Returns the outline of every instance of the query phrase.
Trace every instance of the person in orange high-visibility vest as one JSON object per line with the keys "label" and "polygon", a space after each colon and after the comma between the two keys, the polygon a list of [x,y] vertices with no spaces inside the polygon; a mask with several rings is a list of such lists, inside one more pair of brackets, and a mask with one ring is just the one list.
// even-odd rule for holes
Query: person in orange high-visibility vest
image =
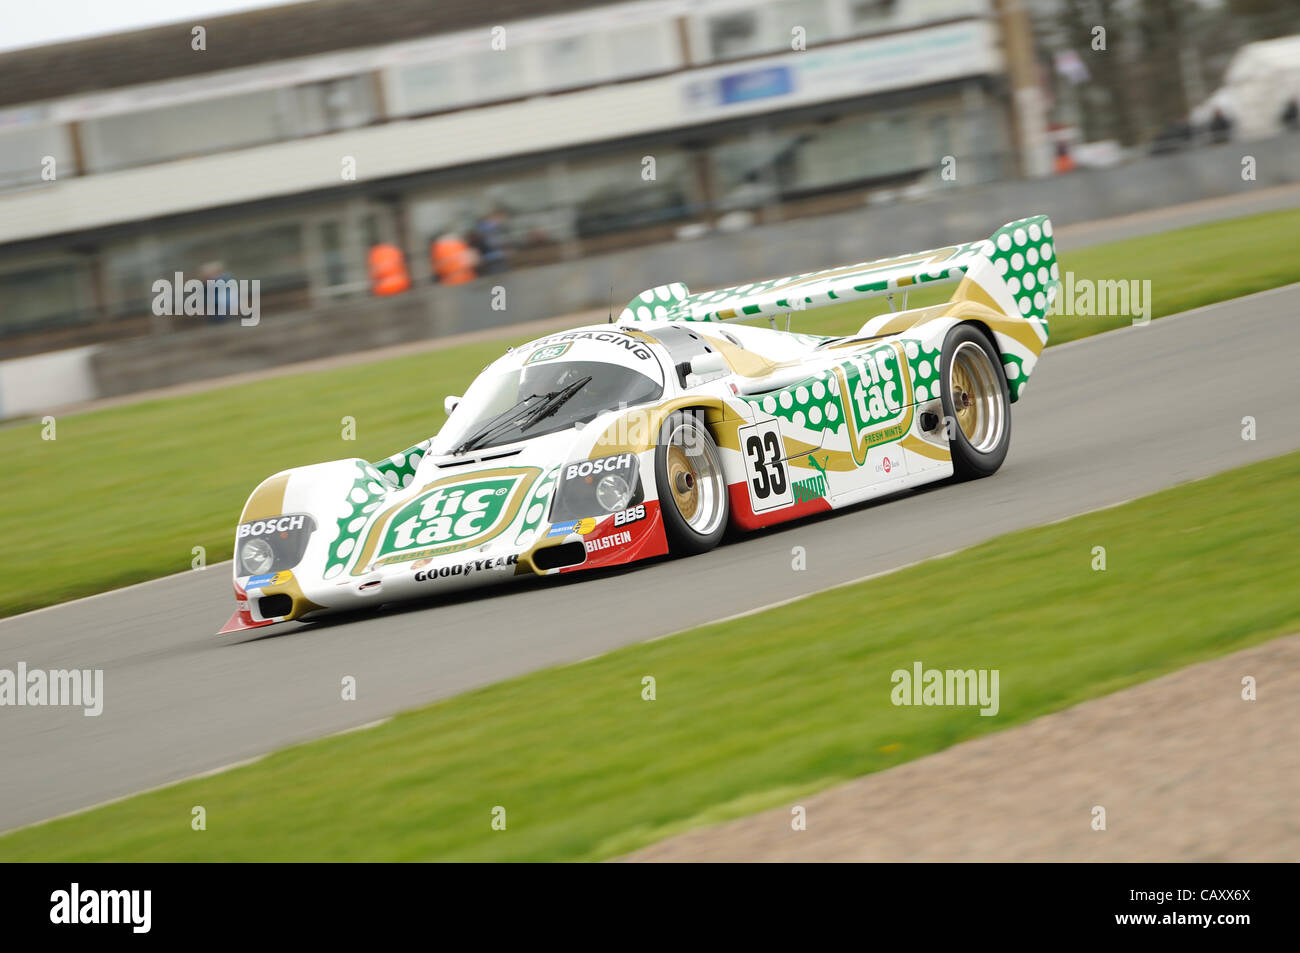
{"label": "person in orange high-visibility vest", "polygon": [[411,282],[402,251],[392,244],[380,243],[371,248],[368,255],[368,270],[372,293],[377,296],[392,295],[404,292],[410,288]]}
{"label": "person in orange high-visibility vest", "polygon": [[1063,142],[1059,142],[1056,146],[1056,155],[1054,163],[1054,170],[1055,174],[1064,174],[1074,171],[1077,167],[1075,161],[1071,155],[1067,144]]}
{"label": "person in orange high-visibility vest", "polygon": [[434,273],[440,283],[452,285],[464,283],[474,280],[477,276],[476,272],[477,256],[473,248],[458,235],[453,233],[447,233],[437,238],[431,248],[431,262]]}

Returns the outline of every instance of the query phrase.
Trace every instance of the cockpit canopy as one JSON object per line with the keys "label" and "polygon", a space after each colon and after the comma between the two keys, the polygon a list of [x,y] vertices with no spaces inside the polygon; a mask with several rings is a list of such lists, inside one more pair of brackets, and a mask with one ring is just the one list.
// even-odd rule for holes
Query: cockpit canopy
{"label": "cockpit canopy", "polygon": [[[574,427],[578,423],[588,423],[602,412],[657,400],[663,395],[664,373],[658,357],[641,341],[613,332],[585,332],[592,337],[574,337],[584,332],[572,332],[529,345],[493,364],[476,379],[434,441],[432,453],[452,453],[471,440],[475,448],[498,446]],[[636,345],[630,348],[623,341],[630,340]]]}

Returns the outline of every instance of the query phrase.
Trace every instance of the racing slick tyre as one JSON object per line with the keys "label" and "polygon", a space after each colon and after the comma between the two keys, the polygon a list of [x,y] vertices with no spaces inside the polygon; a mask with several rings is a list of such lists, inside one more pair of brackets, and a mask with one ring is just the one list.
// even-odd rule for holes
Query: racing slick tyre
{"label": "racing slick tyre", "polygon": [[988,476],[997,471],[1004,461],[1009,447],[1011,428],[1008,386],[998,356],[987,337],[978,329],[968,324],[958,324],[947,334],[942,348],[941,397],[945,420],[956,422],[949,429],[949,441],[955,477],[962,480]]}
{"label": "racing slick tyre", "polygon": [[678,411],[669,416],[661,428],[655,455],[655,477],[665,529],[671,553],[685,555],[705,552],[718,544],[727,526],[729,504],[726,484],[716,443],[697,415],[689,412]]}

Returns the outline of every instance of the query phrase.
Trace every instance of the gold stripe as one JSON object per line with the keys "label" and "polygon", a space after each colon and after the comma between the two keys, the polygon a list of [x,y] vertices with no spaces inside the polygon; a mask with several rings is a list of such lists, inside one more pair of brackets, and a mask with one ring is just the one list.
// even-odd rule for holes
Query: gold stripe
{"label": "gold stripe", "polygon": [[1043,349],[1045,342],[1038,332],[1035,324],[1020,316],[1009,316],[998,306],[987,290],[969,278],[964,278],[951,300],[947,315],[962,320],[979,319],[988,325],[990,329],[1019,343],[1037,357]]}
{"label": "gold stripe", "polygon": [[[899,313],[888,318],[869,332],[871,337],[898,334],[942,315],[951,305],[948,301],[942,304]],[[870,327],[873,322],[886,315],[879,315],[867,321],[863,327]]]}
{"label": "gold stripe", "polygon": [[899,443],[902,448],[931,459],[946,461],[951,459],[950,451],[946,448],[938,446],[922,439],[914,434],[910,434]]}
{"label": "gold stripe", "polygon": [[733,449],[738,449],[739,443],[734,433],[728,438],[723,425],[735,420],[739,424],[746,423],[735,416],[723,401],[716,398],[694,397],[687,396],[674,399],[653,407],[630,408],[611,423],[596,441],[589,455],[593,459],[625,452],[640,453],[656,445],[663,421],[674,411],[688,407],[698,407],[705,410],[705,420],[720,446],[725,446],[722,440],[729,439],[734,443]]}
{"label": "gold stripe", "polygon": [[741,376],[752,379],[765,377],[780,369],[794,366],[795,362],[777,363],[749,349],[739,347],[724,339],[716,338],[703,334],[699,335],[722,355],[733,372]]}
{"label": "gold stripe", "polygon": [[620,327],[623,332],[629,336],[633,337],[653,345],[660,345],[663,343],[648,333],[639,329]]}
{"label": "gold stripe", "polygon": [[827,449],[801,441],[795,438],[783,436],[789,465],[810,469],[815,469],[795,461],[795,457],[802,458],[810,453],[823,462],[823,468],[828,471],[851,472],[858,470],[859,466],[855,463],[851,454],[845,451]]}
{"label": "gold stripe", "polygon": [[249,498],[244,507],[240,519],[241,523],[278,516],[283,513],[284,497],[290,474],[285,473],[269,478],[261,483]]}
{"label": "gold stripe", "polygon": [[290,613],[284,616],[284,620],[294,620],[311,611],[325,608],[307,599],[302,590],[296,575],[292,575],[286,583],[268,587],[258,590],[260,595],[289,594],[293,600]]}

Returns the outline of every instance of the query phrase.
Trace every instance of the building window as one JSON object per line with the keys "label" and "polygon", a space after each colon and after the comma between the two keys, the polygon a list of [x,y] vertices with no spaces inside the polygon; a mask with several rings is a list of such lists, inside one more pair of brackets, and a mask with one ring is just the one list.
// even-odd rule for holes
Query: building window
{"label": "building window", "polygon": [[66,127],[57,125],[35,125],[0,131],[0,190],[35,185],[49,180],[43,178],[47,155],[54,160],[53,173],[60,179],[70,178],[78,174]]}
{"label": "building window", "polygon": [[32,331],[48,330],[91,321],[93,316],[88,289],[88,268],[83,262],[62,262],[33,267],[23,270],[0,274],[0,300],[5,304],[0,310],[0,337]]}
{"label": "building window", "polygon": [[720,60],[752,55],[766,49],[761,36],[759,12],[748,10],[715,16],[707,20],[708,51],[710,60]]}

